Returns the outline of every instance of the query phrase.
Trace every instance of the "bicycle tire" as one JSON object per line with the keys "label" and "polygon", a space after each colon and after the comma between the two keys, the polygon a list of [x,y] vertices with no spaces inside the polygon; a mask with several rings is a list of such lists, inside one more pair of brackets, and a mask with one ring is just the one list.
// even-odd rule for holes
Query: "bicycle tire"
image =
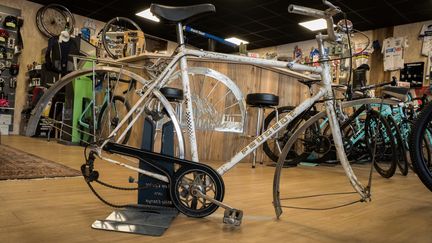
{"label": "bicycle tire", "polygon": [[45,29],[43,27],[41,21],[41,13],[43,9],[43,7],[39,8],[36,14],[36,25],[39,31],[45,36],[49,38],[51,37],[49,33],[47,33]]}
{"label": "bicycle tire", "polygon": [[407,150],[403,141],[403,140],[399,127],[394,119],[391,115],[387,115],[387,120],[390,126],[394,131],[393,135],[397,144],[397,149],[398,153],[397,160],[397,165],[402,175],[405,176],[408,174],[409,167],[408,165]]}
{"label": "bicycle tire", "polygon": [[[55,33],[47,29],[47,28],[44,24],[43,20],[47,10],[51,9],[55,9],[56,10],[64,17],[67,22],[65,23],[69,25],[69,31],[70,35],[73,32],[75,24],[75,20],[73,15],[65,6],[58,4],[49,4],[39,9],[36,15],[36,23],[38,28],[46,37],[50,38],[54,36],[57,36],[61,33]],[[66,29],[66,25],[65,25],[63,29]]]}
{"label": "bicycle tire", "polygon": [[[98,133],[100,138],[101,134],[101,129],[103,129],[103,127],[101,123],[103,118],[105,117],[104,114],[107,109],[108,105],[108,103],[104,103],[98,116],[97,127],[97,135]],[[125,99],[123,96],[116,96],[118,95],[114,96],[110,102],[111,103],[115,104],[116,101],[118,101],[125,106],[127,112],[129,112],[131,108],[129,104]],[[132,130],[133,129],[129,129],[129,130],[125,135],[125,136],[121,142],[121,144],[126,144],[128,141],[130,137]],[[133,118],[132,115],[128,120],[128,124],[132,122]],[[111,122],[110,120],[110,124],[111,126]]]}
{"label": "bicycle tire", "polygon": [[[423,153],[422,146],[425,141],[424,137],[427,128],[430,132],[432,130],[430,124],[432,120],[432,103],[428,103],[422,111],[415,122],[410,138],[409,142],[410,146],[410,152],[413,165],[416,171],[418,176],[424,185],[432,192],[432,166],[430,160],[425,162],[425,157]],[[428,155],[430,158],[430,150]]]}
{"label": "bicycle tire", "polygon": [[410,155],[410,148],[409,139],[411,136],[411,132],[413,128],[414,124],[413,120],[405,119],[399,124],[399,129],[403,135],[402,135],[405,142],[404,141],[405,148],[407,152],[407,157],[406,155],[408,167],[415,173],[417,173],[415,168],[413,167],[412,163],[412,159]]}
{"label": "bicycle tire", "polygon": [[[366,118],[365,125],[365,136],[366,142],[368,146],[370,155],[372,158],[372,145],[369,138],[372,138],[372,135],[374,135],[373,138],[377,140],[376,134],[372,134],[372,119],[378,118],[381,125],[385,130],[385,132],[388,137],[388,141],[390,142],[391,154],[390,161],[381,161],[381,158],[375,156],[375,161],[374,166],[375,170],[384,178],[391,178],[395,173],[397,165],[396,164],[396,148],[394,139],[392,134],[391,129],[386,119],[377,111],[371,110],[368,114]],[[387,149],[383,150],[377,147],[375,152],[380,151],[385,153]],[[384,167],[385,164],[387,164],[388,168]],[[383,154],[386,158],[385,154]],[[382,141],[386,142],[385,140]]]}
{"label": "bicycle tire", "polygon": [[[311,117],[316,113],[312,111],[306,111],[305,113],[301,114],[297,117],[284,129],[279,132],[284,134],[279,138],[271,139],[276,141],[279,140],[280,142],[280,148],[284,147],[286,142],[289,138],[292,132],[294,132],[302,122],[307,120]],[[305,147],[306,149],[300,153],[294,150],[290,150],[286,157],[287,163],[294,165],[307,159],[308,162],[313,162],[315,159],[308,158],[313,151],[313,149]],[[270,140],[263,143],[263,150],[265,153],[272,161],[277,162],[279,158],[279,154],[276,150],[277,148],[272,149],[272,147],[269,143]],[[267,130],[272,123],[276,117],[276,111],[272,111],[265,119],[264,124],[264,130]],[[283,117],[283,114],[291,112],[295,107],[289,106],[285,106],[277,108],[279,118]]]}
{"label": "bicycle tire", "polygon": [[[267,141],[263,143],[263,150],[265,153],[272,161],[277,162],[279,155],[274,151],[273,150],[268,142],[270,140],[267,140]],[[268,114],[264,121],[264,130],[267,130],[272,121],[276,118],[276,111],[272,111],[272,112]],[[288,106],[285,106],[277,108],[278,115],[280,118],[282,114],[287,113],[288,113],[294,109],[296,107]],[[285,134],[282,136],[285,138],[290,135],[286,134],[291,130],[287,127],[280,132]],[[288,152],[287,158],[290,156],[291,150],[289,154]],[[289,126],[294,123],[294,121],[288,125]],[[285,143],[282,144],[282,148],[283,147]]]}
{"label": "bicycle tire", "polygon": [[[365,145],[361,139],[353,145],[348,138],[358,133],[359,130],[363,128],[364,129],[364,125],[365,119],[359,117],[364,115],[366,110],[366,106],[362,105],[354,111],[354,113],[349,116],[340,126],[341,131],[344,144],[345,151],[347,158],[351,161],[357,161],[359,157],[365,154]],[[327,154],[320,162],[325,162],[331,160],[338,160],[337,156],[337,152],[333,142],[331,133],[330,126],[324,128],[324,134],[331,137],[331,144],[332,142],[331,150]],[[356,124],[359,118],[363,126],[359,128]]]}
{"label": "bicycle tire", "polygon": [[[137,31],[141,31],[142,33],[142,30],[135,22],[128,18],[124,17],[115,17],[107,22],[104,27],[101,33],[101,35],[102,45],[109,56],[110,57],[114,59],[118,59],[118,56],[112,53],[109,48],[108,46],[107,39],[106,37],[107,33],[111,27],[111,25],[115,22],[123,21],[127,22],[136,28]],[[143,50],[147,49],[146,48],[145,39],[144,41]]]}

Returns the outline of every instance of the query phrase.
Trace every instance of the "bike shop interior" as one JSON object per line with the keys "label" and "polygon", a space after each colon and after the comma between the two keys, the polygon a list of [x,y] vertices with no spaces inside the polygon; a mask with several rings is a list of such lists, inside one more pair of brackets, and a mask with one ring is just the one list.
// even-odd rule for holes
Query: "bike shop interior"
{"label": "bike shop interior", "polygon": [[134,241],[187,242],[261,242],[270,240],[277,242],[431,242],[430,222],[432,210],[432,2],[424,0],[365,1],[321,0],[279,0],[121,1],[0,0],[0,209],[0,242],[130,242]]}

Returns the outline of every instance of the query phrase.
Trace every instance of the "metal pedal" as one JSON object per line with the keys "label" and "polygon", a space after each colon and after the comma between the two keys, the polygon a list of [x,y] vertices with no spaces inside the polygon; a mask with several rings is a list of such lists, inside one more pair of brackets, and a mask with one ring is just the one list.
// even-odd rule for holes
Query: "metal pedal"
{"label": "metal pedal", "polygon": [[243,212],[242,210],[232,209],[226,209],[224,213],[223,222],[223,223],[228,224],[234,226],[240,226],[241,222],[242,222]]}

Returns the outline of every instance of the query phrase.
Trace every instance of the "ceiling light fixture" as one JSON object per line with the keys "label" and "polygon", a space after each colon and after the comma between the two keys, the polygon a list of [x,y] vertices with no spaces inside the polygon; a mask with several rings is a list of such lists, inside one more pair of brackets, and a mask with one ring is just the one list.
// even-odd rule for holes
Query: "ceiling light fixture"
{"label": "ceiling light fixture", "polygon": [[150,12],[150,8],[147,9],[142,11],[138,13],[136,13],[136,15],[155,22],[160,22],[160,19],[154,15]]}
{"label": "ceiling light fixture", "polygon": [[321,18],[315,20],[303,22],[302,22],[298,24],[312,31],[322,30],[327,28],[327,23],[325,19]]}
{"label": "ceiling light fixture", "polygon": [[249,42],[240,39],[235,37],[229,37],[231,38],[226,38],[225,41],[227,41],[237,45],[240,45],[241,43],[245,44],[249,44]]}

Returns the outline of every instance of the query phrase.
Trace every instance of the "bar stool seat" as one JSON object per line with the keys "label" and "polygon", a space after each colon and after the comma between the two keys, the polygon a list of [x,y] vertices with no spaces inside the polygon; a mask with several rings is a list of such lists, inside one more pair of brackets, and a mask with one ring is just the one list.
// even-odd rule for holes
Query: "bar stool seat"
{"label": "bar stool seat", "polygon": [[164,87],[160,89],[160,92],[166,97],[168,101],[173,102],[179,101],[183,100],[183,91],[180,89],[169,87]]}
{"label": "bar stool seat", "polygon": [[[265,109],[266,109],[270,108],[275,110],[276,111],[276,115],[278,116],[277,111],[277,107],[279,104],[279,97],[273,94],[267,93],[251,93],[246,96],[246,102],[249,107],[253,107],[258,109],[257,116],[256,133],[256,137],[258,137],[263,131],[263,125],[265,117]],[[258,150],[254,150],[253,155],[252,168],[255,168],[256,163],[257,151]],[[262,164],[262,162],[263,158],[261,153],[261,159],[260,163]]]}
{"label": "bar stool seat", "polygon": [[248,94],[246,98],[246,102],[249,106],[258,107],[263,107],[278,106],[279,104],[279,97],[273,94],[265,93],[250,93],[252,94]]}

